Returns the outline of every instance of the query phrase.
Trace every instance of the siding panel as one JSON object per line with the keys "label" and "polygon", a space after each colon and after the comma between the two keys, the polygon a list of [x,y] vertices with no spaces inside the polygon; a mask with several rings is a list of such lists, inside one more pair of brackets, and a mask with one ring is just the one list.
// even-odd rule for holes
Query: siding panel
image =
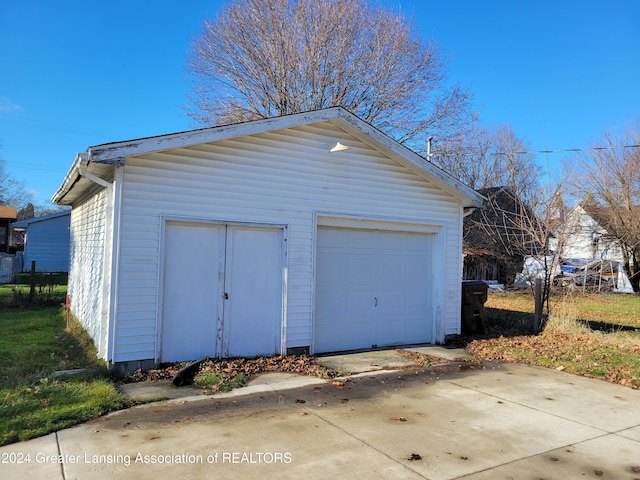
{"label": "siding panel", "polygon": [[107,191],[103,190],[83,203],[75,206],[72,210],[70,224],[70,270],[68,290],[71,301],[71,311],[81,322],[94,341],[100,358],[107,359],[106,339],[102,338],[102,293],[106,280],[104,276],[106,230],[106,217]]}

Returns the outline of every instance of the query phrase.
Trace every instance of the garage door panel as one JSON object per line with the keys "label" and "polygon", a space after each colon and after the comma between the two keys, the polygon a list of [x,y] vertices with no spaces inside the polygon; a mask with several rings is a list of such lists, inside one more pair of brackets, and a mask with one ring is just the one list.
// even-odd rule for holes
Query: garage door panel
{"label": "garage door panel", "polygon": [[365,230],[352,230],[344,229],[343,232],[347,239],[347,245],[352,248],[365,250],[373,248],[372,242],[370,236],[369,231]]}
{"label": "garage door panel", "polygon": [[378,263],[377,280],[383,280],[386,282],[393,282],[402,281],[403,277],[403,264],[391,258],[387,260],[380,260]]}
{"label": "garage door panel", "polygon": [[428,281],[427,275],[430,270],[430,263],[426,259],[422,258],[413,258],[412,261],[405,263],[405,280],[411,283],[414,282],[424,282]]}
{"label": "garage door panel", "polygon": [[403,307],[403,292],[399,289],[395,291],[380,292],[376,294],[374,302],[374,308],[378,311],[385,312],[383,311],[399,312]]}
{"label": "garage door panel", "polygon": [[425,295],[423,291],[405,291],[404,294],[404,306],[405,310],[410,311],[424,311],[428,308],[430,303],[429,298]]}
{"label": "garage door panel", "polygon": [[390,345],[427,342],[431,340],[431,256],[433,235],[409,232],[320,227],[318,231],[316,282],[316,305],[314,323],[314,352],[322,352]]}
{"label": "garage door panel", "polygon": [[348,258],[352,255],[344,255],[342,258],[342,263],[347,266],[346,271],[346,275],[341,281],[349,285],[356,284],[372,284],[375,279],[375,259],[372,257],[367,257],[358,259]]}

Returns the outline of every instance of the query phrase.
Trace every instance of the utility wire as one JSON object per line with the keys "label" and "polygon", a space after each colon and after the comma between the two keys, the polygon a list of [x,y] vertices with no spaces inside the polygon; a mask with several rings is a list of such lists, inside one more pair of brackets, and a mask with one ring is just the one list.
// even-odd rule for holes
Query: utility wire
{"label": "utility wire", "polygon": [[[527,151],[499,152],[492,152],[484,153],[484,155],[488,155],[527,154],[540,154],[563,153],[569,153],[594,151],[634,148],[640,148],[640,144],[634,145],[624,145],[618,146],[596,147],[578,148],[568,149],[547,150]],[[470,156],[474,156],[478,154],[476,153],[441,152],[432,152],[430,156],[447,155]]]}

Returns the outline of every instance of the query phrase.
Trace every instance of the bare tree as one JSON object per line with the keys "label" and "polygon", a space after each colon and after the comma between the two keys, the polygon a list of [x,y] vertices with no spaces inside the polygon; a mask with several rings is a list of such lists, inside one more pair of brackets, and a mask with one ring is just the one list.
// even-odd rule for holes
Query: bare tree
{"label": "bare tree", "polygon": [[402,13],[365,0],[237,0],[223,6],[214,19],[205,21],[201,34],[194,42],[190,51],[188,72],[193,85],[187,107],[188,114],[201,125],[216,125],[276,116],[337,106],[342,106],[401,142],[420,152],[425,153],[427,137],[449,138],[463,134],[476,117],[470,110],[470,94],[460,86],[445,87],[445,58],[435,42],[422,41],[413,22]]}
{"label": "bare tree", "polygon": [[[482,247],[481,252],[492,257],[504,269],[515,268],[517,272],[507,272],[515,277],[515,284],[529,287],[534,291],[536,282],[540,279],[540,306],[545,308],[548,317],[551,309],[550,304],[553,282],[560,265],[559,251],[563,248],[565,237],[559,227],[562,222],[559,207],[563,182],[534,191],[527,202],[519,195],[506,186],[479,190],[488,198],[485,208],[474,211],[464,224],[464,236],[465,246],[473,255],[478,246]],[[544,326],[544,319],[539,318],[538,323],[534,324],[534,330],[538,333]]]}
{"label": "bare tree", "polygon": [[640,290],[640,121],[622,133],[604,133],[603,141],[588,151],[577,154],[577,160],[582,166],[583,172],[573,184],[575,191],[589,200],[590,206],[599,216],[599,223],[607,232],[608,239],[616,243],[622,251],[624,267],[635,292]]}
{"label": "bare tree", "polygon": [[4,159],[0,158],[0,205],[13,206],[20,208],[26,205],[33,200],[33,196],[27,190],[23,181],[18,180],[6,170]]}
{"label": "bare tree", "polygon": [[525,203],[538,201],[537,197],[540,189],[540,176],[541,170],[528,143],[514,133],[509,125],[501,125],[492,129],[486,128],[477,129],[460,142],[437,142],[431,160],[475,190],[495,187],[506,187]]}

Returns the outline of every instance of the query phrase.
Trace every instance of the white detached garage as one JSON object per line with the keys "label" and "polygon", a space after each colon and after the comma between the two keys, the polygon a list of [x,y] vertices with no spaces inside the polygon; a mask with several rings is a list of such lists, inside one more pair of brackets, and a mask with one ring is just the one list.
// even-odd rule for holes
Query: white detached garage
{"label": "white detached garage", "polygon": [[[93,337],[101,357],[120,369],[148,368],[160,362],[191,360],[205,355],[215,357],[271,355],[304,352],[316,353],[444,341],[446,335],[459,333],[462,259],[462,220],[465,209],[482,205],[482,196],[340,107],[270,119],[96,146],[78,156],[52,201],[72,206],[69,290],[72,311]],[[331,152],[337,141],[349,149]]]}

